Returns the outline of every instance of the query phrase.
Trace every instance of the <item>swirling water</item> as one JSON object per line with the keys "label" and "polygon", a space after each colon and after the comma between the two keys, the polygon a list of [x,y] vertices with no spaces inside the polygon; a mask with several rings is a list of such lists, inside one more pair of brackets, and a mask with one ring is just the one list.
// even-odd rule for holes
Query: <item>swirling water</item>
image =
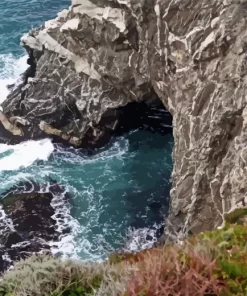
{"label": "swirling water", "polygon": [[25,52],[21,46],[19,46],[20,41],[20,37],[30,29],[42,25],[44,21],[48,20],[56,16],[57,12],[69,6],[70,4],[70,0],[1,0],[0,3],[0,103],[6,97],[7,93],[6,85],[13,83],[26,68],[26,61]]}
{"label": "swirling water", "polygon": [[[71,232],[61,238],[60,242],[52,244],[54,253],[59,252],[68,256],[98,260],[104,258],[108,251],[122,246],[123,238],[130,229],[137,228],[135,241],[127,246],[134,249],[139,239],[144,232],[144,243],[148,243],[146,239],[147,229],[149,234],[155,233],[155,226],[160,225],[168,209],[170,184],[169,180],[172,168],[172,157],[173,139],[171,134],[163,135],[143,130],[135,130],[124,136],[113,139],[105,148],[100,149],[97,154],[90,155],[84,151],[53,144],[47,139],[39,141],[31,141],[14,146],[0,144],[0,194],[20,181],[46,183],[45,190],[49,190],[50,180],[55,180],[65,185],[72,198],[70,209],[63,209],[67,214],[62,222],[57,214],[58,227],[67,224],[71,227]],[[46,20],[55,17],[56,13],[70,4],[69,0],[1,0],[0,6],[0,101],[4,100],[8,92],[6,85],[13,82],[26,67],[26,60],[25,53],[19,45],[19,38],[32,27],[42,24]],[[59,203],[59,196],[54,202],[54,206]],[[4,212],[0,216],[4,219]]]}

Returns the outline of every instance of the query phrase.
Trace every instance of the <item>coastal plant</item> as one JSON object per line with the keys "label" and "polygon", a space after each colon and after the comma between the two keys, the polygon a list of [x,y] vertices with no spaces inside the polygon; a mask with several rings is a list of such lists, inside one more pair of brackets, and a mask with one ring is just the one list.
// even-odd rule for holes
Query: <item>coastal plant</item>
{"label": "coastal plant", "polygon": [[[247,295],[247,226],[238,224],[240,220],[239,219],[244,217],[240,215],[240,211],[237,211],[237,213],[233,213],[229,221],[223,229],[207,231],[189,240],[197,240],[197,244],[201,245],[205,244],[209,247],[207,253],[212,257],[216,258],[217,267],[214,271],[214,277],[224,282],[227,289],[228,293],[223,295]],[[235,223],[233,224],[229,224],[230,221]],[[245,212],[241,211],[242,215]]]}
{"label": "coastal plant", "polygon": [[246,218],[247,214],[247,208],[239,208],[227,214],[225,214],[225,221],[230,224],[235,224],[235,223],[239,224],[243,224],[244,221],[243,220],[245,216]]}
{"label": "coastal plant", "polygon": [[94,295],[101,285],[105,287],[110,286],[112,280],[116,284],[121,273],[117,267],[112,268],[109,264],[89,263],[84,263],[71,260],[63,260],[49,256],[33,256],[26,260],[23,260],[15,264],[14,269],[7,272],[4,276],[1,285],[2,288],[16,296],[78,296],[89,296]]}
{"label": "coastal plant", "polygon": [[0,296],[14,296],[14,294],[8,292],[6,288],[1,286],[0,287]]}
{"label": "coastal plant", "polygon": [[110,256],[111,262],[116,264],[121,261],[136,265],[137,269],[131,276],[127,286],[127,292],[123,295],[127,296],[142,295],[192,295],[196,293],[196,295],[247,295],[247,226],[245,223],[246,210],[241,209],[227,217],[225,228],[204,232],[190,237],[180,245],[176,244],[167,245],[162,249],[156,249],[146,250],[136,254],[114,254]]}
{"label": "coastal plant", "polygon": [[199,254],[188,248],[185,252],[181,249],[173,246],[162,249],[155,249],[148,251],[142,259],[139,255],[139,262],[137,262],[137,269],[130,278],[127,286],[127,290],[124,296],[130,296],[141,295],[145,296],[160,295],[196,295],[200,296],[205,295],[219,295],[224,287],[224,283],[220,280],[214,277],[214,271],[216,267],[216,261],[208,258],[207,254]]}
{"label": "coastal plant", "polygon": [[161,248],[154,248],[135,253],[118,252],[110,255],[107,262],[100,263],[65,260],[48,256],[34,256],[15,264],[14,269],[5,273],[0,284],[0,296],[111,296],[146,296],[165,295],[169,296],[182,295],[212,296],[216,295],[225,296],[230,295],[247,296],[247,226],[245,222],[245,210],[232,213],[226,222],[224,228],[205,232],[191,236],[181,243],[170,243]]}

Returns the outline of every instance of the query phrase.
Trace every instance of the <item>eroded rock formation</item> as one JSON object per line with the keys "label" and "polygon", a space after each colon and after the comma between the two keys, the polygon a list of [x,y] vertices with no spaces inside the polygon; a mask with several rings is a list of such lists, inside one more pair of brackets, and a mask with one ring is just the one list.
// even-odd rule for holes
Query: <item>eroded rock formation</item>
{"label": "eroded rock formation", "polygon": [[48,22],[41,28],[31,31],[21,39],[30,55],[32,68],[26,75],[35,77],[26,79],[27,83],[11,94],[3,105],[3,112],[8,117],[17,116],[31,123],[27,126],[18,125],[23,131],[24,136],[14,137],[41,137],[53,131],[69,140],[73,139],[78,145],[99,143],[109,131],[115,130],[118,123],[117,108],[134,101],[144,101],[148,103],[153,99],[153,89],[173,116],[174,126],[173,132],[175,140],[173,182],[169,220],[167,230],[177,232],[200,231],[221,225],[223,221],[223,214],[243,201],[246,195],[247,127],[246,87],[247,83],[247,49],[246,45],[247,25],[247,0],[73,0],[70,9],[62,11],[56,19]]}

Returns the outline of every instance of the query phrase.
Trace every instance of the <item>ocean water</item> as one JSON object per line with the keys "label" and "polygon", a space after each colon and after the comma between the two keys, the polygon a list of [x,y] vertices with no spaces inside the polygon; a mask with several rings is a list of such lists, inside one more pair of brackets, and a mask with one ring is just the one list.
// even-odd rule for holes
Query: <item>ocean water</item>
{"label": "ocean water", "polygon": [[55,17],[58,11],[68,7],[72,1],[69,0],[1,0],[0,3],[0,103],[5,98],[8,92],[6,88],[6,85],[13,83],[26,68],[26,58],[24,49],[19,45],[21,36],[32,28],[39,26],[45,21]]}
{"label": "ocean water", "polygon": [[[52,143],[49,139],[38,141],[31,141],[12,146],[0,144],[0,194],[22,181],[31,184],[30,189],[35,182],[42,185],[42,191],[49,191],[52,180],[65,185],[66,191],[71,195],[70,207],[61,208],[60,196],[54,196],[53,206],[57,209],[56,219],[58,230],[68,226],[72,229],[69,234],[61,235],[60,241],[51,243],[54,253],[76,258],[99,260],[103,259],[108,252],[123,246],[130,249],[150,246],[156,233],[157,228],[161,226],[168,209],[169,202],[170,176],[172,169],[172,159],[173,139],[171,134],[162,135],[145,130],[134,130],[121,137],[115,138],[104,148],[100,149],[96,154],[91,155],[82,150],[77,150]],[[69,5],[71,1],[63,0],[1,0],[0,8],[0,102],[4,100],[8,93],[7,84],[13,83],[26,68],[26,58],[24,50],[19,46],[20,36],[31,28],[40,25],[45,21],[55,17],[56,13]],[[0,220],[5,218],[5,214],[0,211]],[[64,211],[62,220],[59,211]]]}

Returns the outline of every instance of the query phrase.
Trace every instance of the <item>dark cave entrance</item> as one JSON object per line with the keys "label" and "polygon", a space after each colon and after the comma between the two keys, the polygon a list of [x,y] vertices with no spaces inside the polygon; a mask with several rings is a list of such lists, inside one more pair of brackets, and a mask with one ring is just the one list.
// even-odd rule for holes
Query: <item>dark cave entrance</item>
{"label": "dark cave entrance", "polygon": [[153,104],[147,104],[144,102],[133,102],[123,107],[118,108],[117,112],[119,113],[117,130],[113,133],[117,135],[127,133],[128,131],[136,129],[147,130],[151,132],[156,132],[164,134],[172,133],[172,116],[166,109],[162,103],[160,102]]}
{"label": "dark cave entrance", "polygon": [[[124,135],[134,130],[145,130],[154,133],[159,133],[163,135],[168,134],[173,134],[173,119],[171,114],[167,110],[161,101],[154,92],[150,97],[151,99],[147,99],[140,102],[131,102],[124,106],[106,111],[98,125],[98,128],[103,131],[102,137],[95,142],[92,148],[97,153],[97,148],[101,148],[108,144],[113,138]],[[85,142],[88,144],[91,141],[90,136]]]}
{"label": "dark cave entrance", "polygon": [[[110,132],[110,142],[102,149],[108,149],[116,139],[123,136],[128,138],[130,146],[129,154],[139,150],[138,155],[132,166],[132,170],[129,172],[132,176],[135,184],[142,188],[142,183],[147,184],[143,187],[143,191],[137,191],[133,188],[129,188],[126,192],[125,199],[130,206],[130,210],[133,220],[129,225],[135,229],[152,229],[152,232],[144,232],[137,235],[144,235],[143,241],[153,240],[152,234],[155,233],[155,237],[158,238],[163,234],[165,217],[168,216],[171,184],[172,161],[173,139],[173,118],[156,95],[151,101],[135,102],[128,103],[127,105],[108,112],[104,118],[104,122],[105,126],[113,126],[112,122],[117,122],[114,127]],[[157,176],[154,172],[155,161],[157,165]],[[144,175],[152,173],[152,178],[149,179]],[[169,168],[160,170],[159,167],[168,166],[169,162]],[[168,156],[162,160],[162,152]],[[159,225],[154,232],[153,224]],[[149,157],[153,152],[153,158]],[[144,156],[145,149],[147,156]],[[146,214],[146,218],[141,218],[145,216]]]}

